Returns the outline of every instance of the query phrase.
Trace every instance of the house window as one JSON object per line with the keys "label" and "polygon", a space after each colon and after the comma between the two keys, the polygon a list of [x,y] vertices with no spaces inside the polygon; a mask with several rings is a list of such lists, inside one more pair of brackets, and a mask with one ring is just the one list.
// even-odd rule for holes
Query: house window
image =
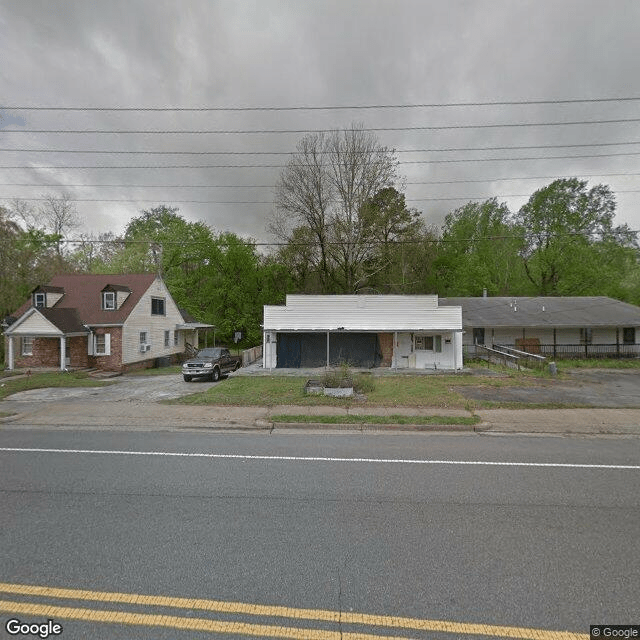
{"label": "house window", "polygon": [[103,310],[116,310],[116,303],[115,292],[103,292]]}
{"label": "house window", "polygon": [[580,344],[591,344],[593,337],[592,332],[592,328],[580,328]]}
{"label": "house window", "polygon": [[96,341],[96,345],[95,354],[98,355],[105,355],[106,351],[106,343],[105,334],[97,334],[95,337]]}
{"label": "house window", "polygon": [[151,298],[151,315],[165,315],[165,298]]}
{"label": "house window", "polygon": [[165,330],[164,333],[164,345],[165,347],[169,347],[170,345],[170,332],[169,330]]}
{"label": "house window", "polygon": [[473,344],[478,345],[478,344],[483,345],[485,344],[485,328],[473,328]]}
{"label": "house window", "polygon": [[46,294],[44,293],[36,293],[34,296],[34,304],[36,308],[44,308],[46,305]]}
{"label": "house window", "polygon": [[33,337],[26,336],[21,339],[22,344],[21,349],[21,354],[27,356],[33,355]]}
{"label": "house window", "polygon": [[179,335],[178,331],[175,331],[174,334],[174,346],[179,346]]}
{"label": "house window", "polygon": [[141,345],[146,344],[147,344],[147,332],[145,331],[141,331],[139,334],[139,341]]}
{"label": "house window", "polygon": [[637,343],[636,342],[635,327],[624,327],[623,330],[623,344],[628,345]]}

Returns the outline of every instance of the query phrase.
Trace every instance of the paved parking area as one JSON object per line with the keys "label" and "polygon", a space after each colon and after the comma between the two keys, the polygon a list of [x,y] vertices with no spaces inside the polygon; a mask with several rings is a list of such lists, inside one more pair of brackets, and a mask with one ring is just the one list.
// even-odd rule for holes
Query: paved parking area
{"label": "paved parking area", "polygon": [[589,407],[612,408],[640,408],[640,369],[573,369],[566,378],[541,380],[538,385],[518,387],[490,387],[478,386],[458,387],[457,390],[468,399],[498,402],[513,402],[537,404],[562,404]]}

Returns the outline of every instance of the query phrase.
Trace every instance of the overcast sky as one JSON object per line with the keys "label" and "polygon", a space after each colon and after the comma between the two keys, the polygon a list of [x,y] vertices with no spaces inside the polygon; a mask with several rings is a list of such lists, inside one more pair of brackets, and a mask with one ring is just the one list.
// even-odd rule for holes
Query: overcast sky
{"label": "overcast sky", "polygon": [[[427,223],[440,224],[445,214],[472,198],[497,196],[516,211],[533,191],[557,177],[575,176],[612,186],[618,202],[617,222],[640,229],[640,180],[640,120],[640,101],[369,109],[271,111],[71,111],[21,110],[16,107],[264,107],[402,105],[640,97],[640,4],[639,0],[353,1],[270,0],[242,1],[0,0],[0,149],[0,201],[68,192],[76,201],[87,231],[122,231],[131,217],[157,204],[175,205],[188,220],[203,220],[216,229],[264,241],[271,239],[265,229],[279,167],[201,167],[205,165],[284,165],[287,155],[216,155],[210,152],[292,152],[302,134],[132,134],[130,130],[237,130],[346,128],[355,121],[372,128],[406,128],[376,133],[381,143],[397,150],[408,203],[421,210]],[[406,130],[411,127],[568,122],[615,119],[628,122],[545,126]],[[177,155],[70,153],[74,151],[180,151]],[[87,168],[89,166],[187,165],[201,168]],[[39,130],[107,130],[121,133],[35,133]],[[474,151],[434,151],[453,148],[482,148]],[[527,149],[495,149],[513,146],[531,146]]]}

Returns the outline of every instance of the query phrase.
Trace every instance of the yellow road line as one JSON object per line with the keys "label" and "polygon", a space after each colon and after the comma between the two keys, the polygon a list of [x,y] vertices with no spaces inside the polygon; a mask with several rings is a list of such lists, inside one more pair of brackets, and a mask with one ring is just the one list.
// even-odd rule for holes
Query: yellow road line
{"label": "yellow road line", "polygon": [[247,603],[112,592],[93,591],[7,583],[0,583],[0,592],[32,596],[41,596],[53,598],[109,602],[150,606],[156,606],[268,617],[283,617],[291,619],[317,620],[403,629],[472,635],[482,635],[503,638],[512,638],[522,640],[588,640],[590,634],[516,627],[489,625],[378,615],[361,613],[262,605]]}
{"label": "yellow road line", "polygon": [[9,613],[33,616],[45,616],[52,619],[68,619],[101,623],[164,627],[193,631],[235,634],[273,638],[283,638],[295,640],[409,640],[405,637],[396,637],[313,629],[272,626],[237,622],[227,622],[198,618],[188,618],[173,616],[109,611],[53,606],[0,600],[0,610]]}

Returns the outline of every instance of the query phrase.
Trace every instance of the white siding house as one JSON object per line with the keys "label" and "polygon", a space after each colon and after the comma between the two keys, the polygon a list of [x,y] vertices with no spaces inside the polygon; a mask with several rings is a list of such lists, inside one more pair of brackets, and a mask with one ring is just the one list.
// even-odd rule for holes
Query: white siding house
{"label": "white siding house", "polygon": [[396,368],[424,368],[456,370],[462,367],[462,314],[460,306],[438,306],[438,296],[432,295],[287,295],[285,306],[264,306],[263,364],[265,368],[336,365],[344,361],[359,366],[388,366]]}
{"label": "white siding house", "polygon": [[[124,323],[123,328],[122,363],[127,364],[150,358],[170,356],[184,352],[184,341],[180,336],[185,331],[179,331],[175,328],[184,323],[181,313],[170,294],[163,280],[156,278],[134,307]],[[178,333],[178,345],[174,344],[176,332]],[[142,352],[142,345],[146,346]]]}

